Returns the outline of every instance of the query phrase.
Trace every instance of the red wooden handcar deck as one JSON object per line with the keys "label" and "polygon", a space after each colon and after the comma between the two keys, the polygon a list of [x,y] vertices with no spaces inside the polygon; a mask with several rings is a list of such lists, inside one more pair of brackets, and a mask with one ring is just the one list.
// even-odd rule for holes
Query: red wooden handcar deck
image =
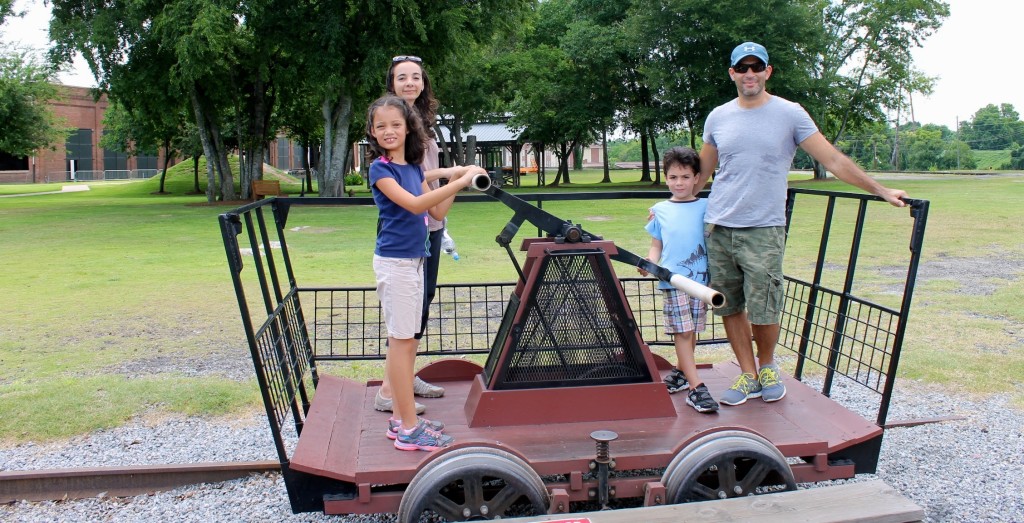
{"label": "red wooden handcar deck", "polygon": [[[455,448],[478,445],[499,448],[521,456],[542,476],[586,470],[595,453],[595,444],[589,435],[596,430],[612,430],[619,435],[609,448],[619,470],[664,468],[684,445],[710,431],[739,428],[757,433],[773,443],[786,457],[804,457],[808,462],[792,466],[797,482],[826,480],[854,476],[853,465],[828,465],[826,455],[881,435],[882,429],[795,379],[784,377],[788,392],[784,400],[768,404],[757,398],[738,406],[722,406],[716,414],[699,414],[685,403],[685,394],[666,394],[675,406],[675,415],[641,419],[471,427],[467,415],[467,398],[479,367],[469,362],[457,360],[434,363],[421,371],[419,376],[446,387],[445,397],[433,399],[416,398],[427,406],[426,416],[445,422],[446,432],[455,438]],[[422,464],[443,452],[399,452],[385,434],[388,414],[373,410],[373,401],[380,382],[363,383],[322,374],[303,432],[290,463],[295,470],[357,484],[365,512],[393,510],[397,497],[387,501],[371,491],[371,486],[408,484]],[[716,399],[729,387],[740,371],[735,364],[701,367],[702,376]],[[529,406],[540,414],[562,400],[558,389],[546,389],[545,401]],[[667,362],[658,358],[663,374]]]}

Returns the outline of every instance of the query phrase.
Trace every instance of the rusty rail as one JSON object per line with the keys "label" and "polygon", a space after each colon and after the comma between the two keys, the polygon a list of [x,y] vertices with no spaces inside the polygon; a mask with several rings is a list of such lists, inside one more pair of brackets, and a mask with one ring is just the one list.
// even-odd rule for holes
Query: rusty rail
{"label": "rusty rail", "polygon": [[0,472],[0,503],[9,503],[23,500],[34,501],[77,499],[96,497],[115,497],[132,496],[174,489],[183,486],[202,483],[212,483],[241,478],[255,473],[280,472],[280,462],[276,461],[232,462],[161,465],[75,468]]}

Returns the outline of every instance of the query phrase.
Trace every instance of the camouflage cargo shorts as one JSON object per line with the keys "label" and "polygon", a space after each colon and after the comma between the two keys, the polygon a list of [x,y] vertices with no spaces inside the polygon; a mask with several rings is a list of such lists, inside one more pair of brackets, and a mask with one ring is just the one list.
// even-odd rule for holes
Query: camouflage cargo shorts
{"label": "camouflage cargo shorts", "polygon": [[786,235],[784,227],[762,227],[734,228],[711,224],[705,224],[705,234],[711,287],[724,295],[726,299],[726,305],[714,310],[718,316],[727,316],[747,310],[749,322],[759,325],[775,324],[780,322],[784,293],[784,283],[782,266],[785,247]]}

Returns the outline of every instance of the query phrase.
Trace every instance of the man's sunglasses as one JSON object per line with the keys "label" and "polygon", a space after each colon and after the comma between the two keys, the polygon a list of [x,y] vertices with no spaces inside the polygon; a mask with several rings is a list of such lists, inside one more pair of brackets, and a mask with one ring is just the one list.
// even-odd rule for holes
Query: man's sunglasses
{"label": "man's sunglasses", "polygon": [[401,56],[396,56],[392,58],[393,63],[408,61],[419,63],[423,61],[419,56],[404,55],[399,55]]}
{"label": "man's sunglasses", "polygon": [[733,70],[738,73],[743,74],[750,70],[756,73],[760,73],[765,71],[767,67],[766,63],[760,62],[756,62],[754,63],[740,63],[733,66]]}

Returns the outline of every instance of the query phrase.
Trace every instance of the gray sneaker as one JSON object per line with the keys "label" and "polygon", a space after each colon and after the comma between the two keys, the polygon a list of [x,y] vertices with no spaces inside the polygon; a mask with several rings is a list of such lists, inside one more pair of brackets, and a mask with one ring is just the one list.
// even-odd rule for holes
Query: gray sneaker
{"label": "gray sneaker", "polygon": [[[386,412],[393,412],[393,400],[388,398],[384,398],[378,389],[374,402],[374,408],[379,411]],[[418,415],[423,414],[425,410],[425,406],[417,402],[416,401],[415,406],[417,416]]]}
{"label": "gray sneaker", "polygon": [[443,396],[445,392],[445,388],[428,383],[417,376],[414,379],[413,385],[414,395],[427,398],[437,398]]}
{"label": "gray sneaker", "polygon": [[773,402],[783,399],[786,393],[786,389],[784,385],[781,381],[781,372],[779,366],[773,363],[761,367],[758,374],[758,380],[761,386],[762,391],[761,396],[764,402]]}
{"label": "gray sneaker", "polygon": [[754,375],[747,373],[741,373],[732,386],[724,392],[719,401],[723,404],[733,406],[745,403],[747,399],[760,397],[762,387]]}

